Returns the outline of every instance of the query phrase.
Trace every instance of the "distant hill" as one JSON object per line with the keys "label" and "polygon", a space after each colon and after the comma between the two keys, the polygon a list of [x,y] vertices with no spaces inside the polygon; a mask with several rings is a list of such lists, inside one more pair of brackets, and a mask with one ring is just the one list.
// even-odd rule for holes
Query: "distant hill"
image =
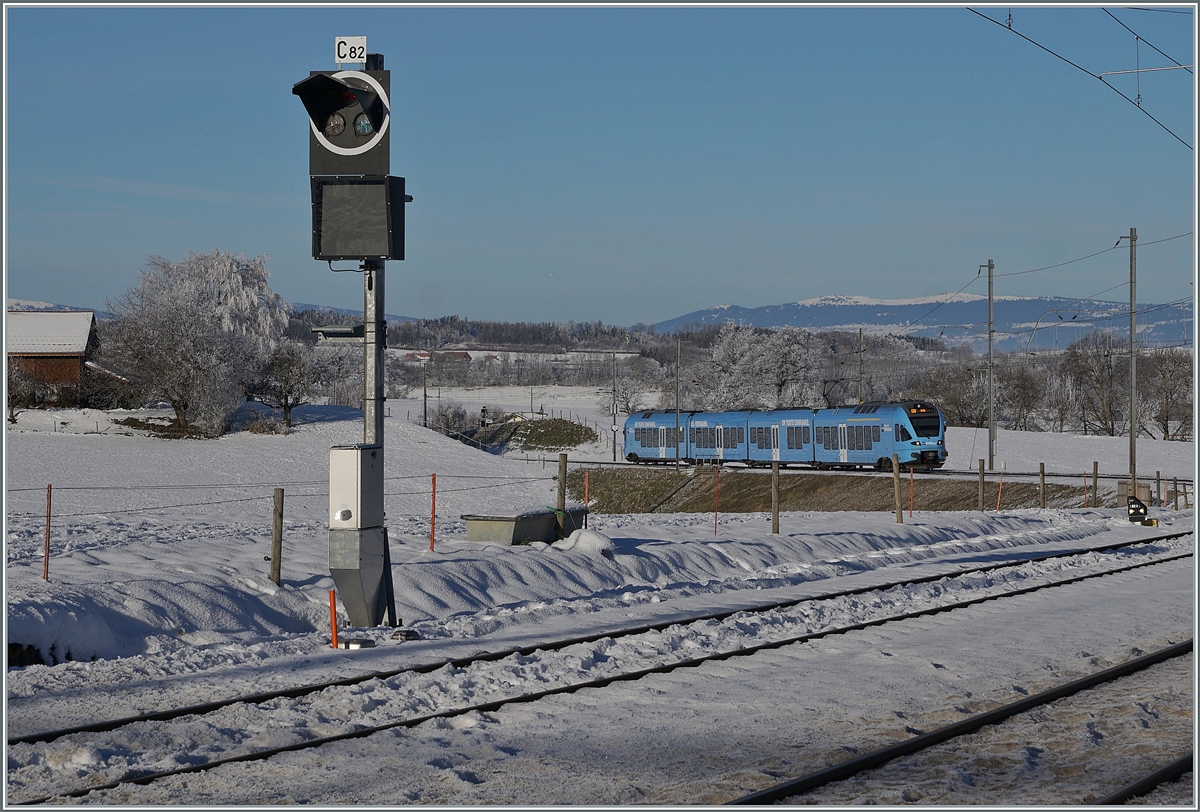
{"label": "distant hill", "polygon": [[[338,308],[328,306],[297,302],[291,304],[293,311],[310,310],[323,311],[333,313],[340,315],[348,315],[362,317],[363,309]],[[385,314],[385,320],[391,322],[406,322],[417,321],[418,319],[414,317],[391,314]]]}
{"label": "distant hill", "polygon": [[32,300],[25,300],[13,298],[8,298],[6,304],[7,310],[22,311],[85,311],[92,310],[98,320],[114,319],[113,314],[106,311],[96,310],[89,308],[64,305]]}
{"label": "distant hill", "polygon": [[[768,328],[790,326],[817,331],[856,331],[861,328],[867,333],[940,337],[951,345],[968,344],[975,350],[987,349],[987,296],[960,293],[917,299],[885,300],[843,296],[828,296],[791,303],[753,308],[723,305],[700,310],[653,325],[657,332],[674,332],[690,326],[721,324],[727,322]],[[1059,297],[1003,297],[994,298],[994,342],[998,350],[1062,349],[1084,333],[1094,329],[1128,330],[1129,303]],[[1138,303],[1138,342],[1144,345],[1179,344],[1191,339],[1193,314],[1191,301],[1165,304]]]}

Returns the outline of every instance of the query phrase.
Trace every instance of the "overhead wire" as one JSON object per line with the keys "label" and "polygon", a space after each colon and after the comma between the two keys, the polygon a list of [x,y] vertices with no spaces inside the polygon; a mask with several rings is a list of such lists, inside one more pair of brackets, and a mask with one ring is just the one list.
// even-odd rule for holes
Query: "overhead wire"
{"label": "overhead wire", "polygon": [[1105,13],[1120,25],[1127,31],[1135,36],[1139,42],[1145,43],[1155,51],[1179,67],[1185,69],[1188,73],[1192,73],[1191,67],[1182,64],[1159,49],[1135,32],[1113,14],[1106,8],[1101,8]]}
{"label": "overhead wire", "polygon": [[1118,89],[1104,80],[1102,76],[1095,74],[1072,61],[999,21],[993,19],[987,15],[968,7],[967,10],[998,26],[1007,30],[1049,54],[1063,61],[1082,72],[1100,81],[1108,88],[1128,101],[1160,127],[1187,148],[1193,151],[1193,146],[1189,144],[1146,110],[1136,101],[1130,98]]}

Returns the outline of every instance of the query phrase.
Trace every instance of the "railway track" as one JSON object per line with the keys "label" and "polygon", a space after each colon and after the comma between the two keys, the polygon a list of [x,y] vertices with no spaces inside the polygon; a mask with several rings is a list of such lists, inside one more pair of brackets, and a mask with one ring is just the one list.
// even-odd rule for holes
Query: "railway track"
{"label": "railway track", "polygon": [[[789,780],[730,801],[728,805],[756,805],[773,804],[855,777],[899,759],[910,757],[927,749],[969,736],[988,726],[1001,724],[1015,717],[1093,688],[1113,683],[1166,661],[1185,656],[1193,652],[1193,641],[1189,639],[1082,678],[1073,680],[1022,699],[853,758],[812,773]],[[1116,804],[1149,791],[1164,781],[1171,780],[1192,769],[1191,753],[1096,802],[1100,804]],[[919,770],[906,770],[903,781],[910,786],[921,784]],[[1029,799],[1006,799],[1006,803],[1027,803]],[[824,797],[817,802],[829,802]]]}
{"label": "railway track", "polygon": [[1076,556],[1086,553],[1110,553],[1129,547],[1177,539],[1190,535],[1191,531],[1156,535],[1136,542],[1125,541],[1077,550],[1036,555],[989,565],[955,569],[919,577],[892,581],[800,598],[771,602],[749,607],[697,615],[563,639],[386,670],[376,671],[336,680],[324,681],[103,721],[9,737],[8,745],[53,741],[66,735],[111,731],[134,723],[167,721],[185,716],[209,713],[237,704],[258,704],[282,698],[299,698],[331,688],[356,685],[375,680],[386,680],[406,673],[421,674],[431,673],[446,667],[466,668],[476,663],[501,660],[513,656],[528,656],[538,651],[549,652],[606,639],[616,639],[663,630],[672,626],[724,620],[740,613],[755,614],[775,611],[808,603],[931,583],[947,578],[985,573],[1033,563]]}
{"label": "railway track", "polygon": [[1134,798],[1148,794],[1162,785],[1173,781],[1190,772],[1194,772],[1194,752],[1189,752],[1183,756],[1148,773],[1137,780],[1096,801],[1094,805],[1118,805]]}
{"label": "railway track", "polygon": [[[1183,537],[1191,533],[1173,533],[1137,541],[1040,556],[765,605],[751,610],[726,611],[696,617],[479,655],[213,703],[10,739],[10,797],[17,803],[41,803],[57,798],[78,797],[126,783],[146,784],[169,777],[209,770],[225,764],[264,760],[276,755],[475,712],[491,712],[504,706],[674,671],[895,622],[934,614],[1190,557],[1191,551],[1144,559],[1146,552],[1127,551],[1140,560],[1096,569],[1098,559],[1078,566],[1070,576],[1012,589],[1011,583],[1027,583],[1031,575],[1021,569],[1060,559],[1063,570],[1071,570],[1070,557],[1086,557]],[[154,742],[165,722],[202,727],[211,737],[213,729],[224,730],[222,712],[249,704],[270,705],[277,714],[281,705],[298,718],[334,716],[339,705],[352,706],[350,717],[323,722],[323,728],[338,727],[337,732],[314,736],[309,728],[282,745],[269,746],[231,734],[210,749],[204,760],[166,769],[155,767],[172,760],[172,753],[155,752]],[[39,761],[43,749],[59,747],[115,750],[132,754],[128,764],[87,774],[52,795],[34,798],[13,783],[14,767]],[[609,674],[526,693],[512,692],[523,659],[558,651],[571,657],[571,648],[602,644]],[[486,688],[468,698],[483,701],[465,702],[449,696],[444,707],[429,708],[411,700],[413,679],[442,670],[470,672],[472,681]],[[647,638],[686,625],[695,636],[699,656],[646,656]],[[848,604],[861,608],[859,597],[874,592],[878,608],[889,610],[862,618],[846,614]],[[748,635],[735,636],[723,622],[745,626],[747,616],[774,616]],[[923,589],[954,597],[953,582],[973,597],[919,606],[926,598]],[[822,604],[823,626],[817,630],[803,610]],[[981,590],[966,579],[994,576],[995,589]],[[97,735],[121,731],[118,744]],[[378,691],[382,696],[370,696],[368,712],[360,698]],[[755,643],[764,628],[773,639]],[[243,719],[227,727],[245,729]]]}

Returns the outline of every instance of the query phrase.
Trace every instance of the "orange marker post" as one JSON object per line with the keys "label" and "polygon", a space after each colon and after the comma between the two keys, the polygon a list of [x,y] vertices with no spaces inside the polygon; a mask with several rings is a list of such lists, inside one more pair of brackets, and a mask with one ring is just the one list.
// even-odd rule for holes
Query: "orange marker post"
{"label": "orange marker post", "polygon": [[586,530],[588,525],[588,513],[590,512],[589,485],[589,472],[585,470],[584,474],[585,498],[584,527]]}
{"label": "orange marker post", "polygon": [[910,509],[909,514],[911,519],[913,516],[914,490],[914,469],[910,467]]}
{"label": "orange marker post", "polygon": [[329,594],[331,625],[331,647],[335,649],[338,648],[337,619],[336,608],[336,594],[334,589],[330,589]]}
{"label": "orange marker post", "polygon": [[996,508],[995,512],[999,512],[1001,503],[1002,492],[1003,488],[1003,476],[1004,472],[1003,468],[1000,475],[999,484],[997,498]]}

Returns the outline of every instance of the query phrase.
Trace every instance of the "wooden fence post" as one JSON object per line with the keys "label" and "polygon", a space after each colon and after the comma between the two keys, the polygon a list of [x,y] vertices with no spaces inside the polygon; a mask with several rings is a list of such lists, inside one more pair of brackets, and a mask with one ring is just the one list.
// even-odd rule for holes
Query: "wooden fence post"
{"label": "wooden fence post", "polygon": [[436,473],[431,473],[431,510],[430,533],[430,545],[429,550],[434,552],[435,538],[436,510]]}
{"label": "wooden fence post", "polygon": [[1041,509],[1046,509],[1045,474],[1045,465],[1043,461],[1042,463],[1039,463],[1039,504]]}
{"label": "wooden fence post", "polygon": [[589,472],[590,471],[584,470],[584,494],[585,498],[584,529],[588,529],[588,515],[590,511]]}
{"label": "wooden fence post", "polygon": [[270,579],[278,586],[281,580],[282,537],[284,502],[284,488],[275,488],[273,495],[273,519]]}
{"label": "wooden fence post", "polygon": [[559,536],[564,538],[568,535],[565,533],[566,525],[566,485],[567,477],[568,457],[567,453],[559,453],[559,459],[558,474],[557,507],[558,511],[556,517],[559,529]]}
{"label": "wooden fence post", "polygon": [[779,460],[772,461],[771,482],[772,526],[772,534],[779,534],[779,507],[780,499]]}
{"label": "wooden fence post", "polygon": [[1092,486],[1091,502],[1093,507],[1099,507],[1098,498],[1098,461],[1093,461]]}
{"label": "wooden fence post", "polygon": [[984,491],[985,487],[984,470],[985,459],[978,459],[978,509],[981,513],[984,509]]}
{"label": "wooden fence post", "polygon": [[900,484],[898,455],[892,454],[892,465],[896,519],[896,523],[903,523],[903,513],[901,501]]}
{"label": "wooden fence post", "polygon": [[1157,506],[1161,508],[1163,504],[1162,499],[1162,482],[1161,471],[1156,471],[1156,497],[1155,501]]}
{"label": "wooden fence post", "polygon": [[1173,509],[1177,511],[1179,510],[1179,490],[1178,479],[1176,476],[1173,480],[1173,490],[1174,498]]}
{"label": "wooden fence post", "polygon": [[50,532],[52,501],[52,485],[47,483],[46,496],[46,509],[45,530],[43,579],[48,581],[48,576],[50,552]]}
{"label": "wooden fence post", "polygon": [[718,464],[715,470],[714,489],[714,536],[717,536],[719,501],[719,477],[720,465]]}

